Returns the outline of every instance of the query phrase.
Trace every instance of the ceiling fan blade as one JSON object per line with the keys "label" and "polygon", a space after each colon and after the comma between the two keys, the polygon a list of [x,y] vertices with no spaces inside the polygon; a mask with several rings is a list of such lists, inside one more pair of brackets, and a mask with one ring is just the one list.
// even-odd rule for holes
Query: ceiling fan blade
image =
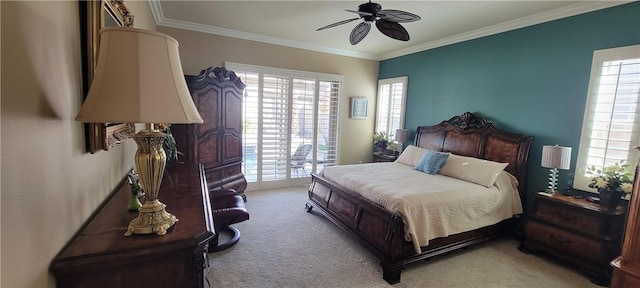
{"label": "ceiling fan blade", "polygon": [[353,19],[349,19],[334,23],[317,29],[316,31],[318,31],[330,28],[344,24],[357,20],[361,19],[359,18],[351,18]]}
{"label": "ceiling fan blade", "polygon": [[376,14],[380,17],[380,18],[389,21],[403,23],[416,21],[421,19],[421,17],[417,15],[407,12],[398,10],[394,10],[388,9],[390,10],[382,10]]}
{"label": "ceiling fan blade", "polygon": [[[408,41],[410,38],[408,33],[405,28],[398,23],[389,21],[382,19],[376,20],[376,26],[378,30],[389,37],[399,40],[404,41]],[[353,36],[353,31],[352,34]]]}
{"label": "ceiling fan blade", "polygon": [[350,42],[353,46],[354,45],[358,44],[368,33],[370,31],[371,25],[370,23],[365,21],[357,25],[352,31],[350,35]]}
{"label": "ceiling fan blade", "polygon": [[363,11],[359,11],[347,9],[345,11],[358,14],[363,17],[366,16],[373,16],[373,14],[368,12]]}

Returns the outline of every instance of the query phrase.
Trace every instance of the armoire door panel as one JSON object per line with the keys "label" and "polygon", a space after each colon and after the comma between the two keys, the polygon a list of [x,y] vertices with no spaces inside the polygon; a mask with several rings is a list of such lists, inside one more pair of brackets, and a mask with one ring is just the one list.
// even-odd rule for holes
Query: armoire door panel
{"label": "armoire door panel", "polygon": [[203,138],[198,140],[197,151],[197,162],[200,162],[206,169],[220,166],[222,164],[222,160],[220,156],[219,144],[219,137],[216,135],[211,135],[213,136]]}
{"label": "armoire door panel", "polygon": [[224,165],[225,164],[242,161],[242,147],[241,143],[242,139],[238,135],[230,134],[225,134],[224,137],[223,160]]}
{"label": "armoire door panel", "polygon": [[221,119],[221,103],[219,89],[206,89],[195,91],[197,99],[197,108],[204,122],[196,126],[198,130],[198,133],[206,133],[206,131],[213,130],[218,128],[222,126]]}
{"label": "armoire door panel", "polygon": [[224,107],[226,111],[224,121],[224,126],[226,130],[232,129],[236,131],[234,132],[240,133],[242,129],[242,117],[239,118],[235,115],[242,115],[242,99],[236,95],[235,91],[229,90],[225,91]]}

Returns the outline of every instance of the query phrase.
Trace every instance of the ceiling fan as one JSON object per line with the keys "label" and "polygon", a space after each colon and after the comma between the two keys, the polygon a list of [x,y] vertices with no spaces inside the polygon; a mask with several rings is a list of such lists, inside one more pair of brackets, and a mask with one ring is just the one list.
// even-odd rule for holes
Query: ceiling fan
{"label": "ceiling fan", "polygon": [[404,27],[398,23],[412,22],[422,19],[417,15],[404,11],[388,9],[383,11],[380,4],[370,2],[364,3],[359,6],[357,11],[353,10],[345,10],[348,12],[357,13],[359,17],[349,19],[337,22],[317,29],[318,31],[330,28],[351,22],[356,20],[363,19],[364,21],[356,26],[352,31],[349,38],[352,45],[358,44],[368,33],[371,27],[371,22],[375,22],[377,29],[387,36],[402,41],[408,41],[410,38],[408,33]]}

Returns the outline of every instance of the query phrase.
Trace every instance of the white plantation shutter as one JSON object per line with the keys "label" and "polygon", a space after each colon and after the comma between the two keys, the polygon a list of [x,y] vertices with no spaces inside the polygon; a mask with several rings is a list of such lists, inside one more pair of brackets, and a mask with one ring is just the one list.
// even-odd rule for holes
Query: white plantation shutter
{"label": "white plantation shutter", "polygon": [[316,137],[316,141],[318,149],[315,152],[315,162],[319,166],[314,169],[320,171],[322,167],[337,165],[337,152],[338,118],[338,106],[340,90],[340,82],[336,81],[320,81],[318,102],[318,121]]}
{"label": "white plantation shutter", "polygon": [[[293,85],[292,112],[291,142],[289,155],[293,155],[300,146],[307,145],[313,145],[315,123],[314,118],[316,96],[316,80],[312,78],[293,78]],[[308,177],[303,169],[296,167],[294,173],[290,173],[292,178]],[[312,163],[312,158],[308,158],[313,154],[304,155],[310,160],[305,160],[304,166],[307,162]]]}
{"label": "white plantation shutter", "polygon": [[259,114],[262,120],[262,133],[261,137],[262,141],[261,150],[259,154],[262,161],[262,181],[286,180],[287,176],[287,165],[289,150],[288,142],[289,136],[289,112],[290,102],[289,97],[290,91],[289,82],[289,77],[285,76],[265,74],[262,78],[262,107]]}
{"label": "white plantation shutter", "polygon": [[404,128],[404,119],[407,84],[408,77],[396,77],[398,78],[383,79],[378,82],[378,93],[376,119],[376,132],[385,132],[392,137],[395,133],[396,129]]}
{"label": "white plantation shutter", "polygon": [[640,45],[595,51],[592,64],[592,70],[583,125],[574,181],[574,187],[581,190],[594,191],[596,190],[588,187],[589,179],[585,173],[587,167],[594,166],[602,168],[623,160],[635,167],[637,160],[637,154],[632,148],[640,143],[640,71]]}
{"label": "white plantation shutter", "polygon": [[[293,178],[310,178],[310,172],[317,171],[328,165],[335,165],[337,160],[338,106],[342,76],[256,66],[232,63],[227,63],[226,68],[237,73],[246,85],[243,106],[243,173],[250,184],[255,183],[259,189],[293,185],[297,183],[289,183]],[[312,149],[307,156],[302,167],[292,165],[291,159],[296,150],[303,145],[311,145]]]}
{"label": "white plantation shutter", "polygon": [[259,101],[259,73],[243,72],[235,71],[236,75],[240,78],[245,85],[243,100],[242,105],[243,103],[243,134],[242,132],[243,140],[243,152],[242,171],[248,182],[253,182],[257,181],[257,176],[258,160],[257,156],[258,140],[259,130],[258,132],[259,123],[261,119],[258,112],[260,108]]}

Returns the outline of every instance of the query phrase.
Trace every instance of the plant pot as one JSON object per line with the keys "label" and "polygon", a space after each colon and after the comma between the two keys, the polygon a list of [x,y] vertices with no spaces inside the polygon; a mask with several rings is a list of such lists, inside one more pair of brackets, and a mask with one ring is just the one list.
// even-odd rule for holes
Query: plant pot
{"label": "plant pot", "polygon": [[374,147],[376,151],[380,154],[381,154],[386,150],[387,146],[387,144],[385,143],[375,143]]}
{"label": "plant pot", "polygon": [[612,190],[601,190],[600,193],[600,204],[603,208],[614,209],[617,207],[623,193],[622,191]]}

